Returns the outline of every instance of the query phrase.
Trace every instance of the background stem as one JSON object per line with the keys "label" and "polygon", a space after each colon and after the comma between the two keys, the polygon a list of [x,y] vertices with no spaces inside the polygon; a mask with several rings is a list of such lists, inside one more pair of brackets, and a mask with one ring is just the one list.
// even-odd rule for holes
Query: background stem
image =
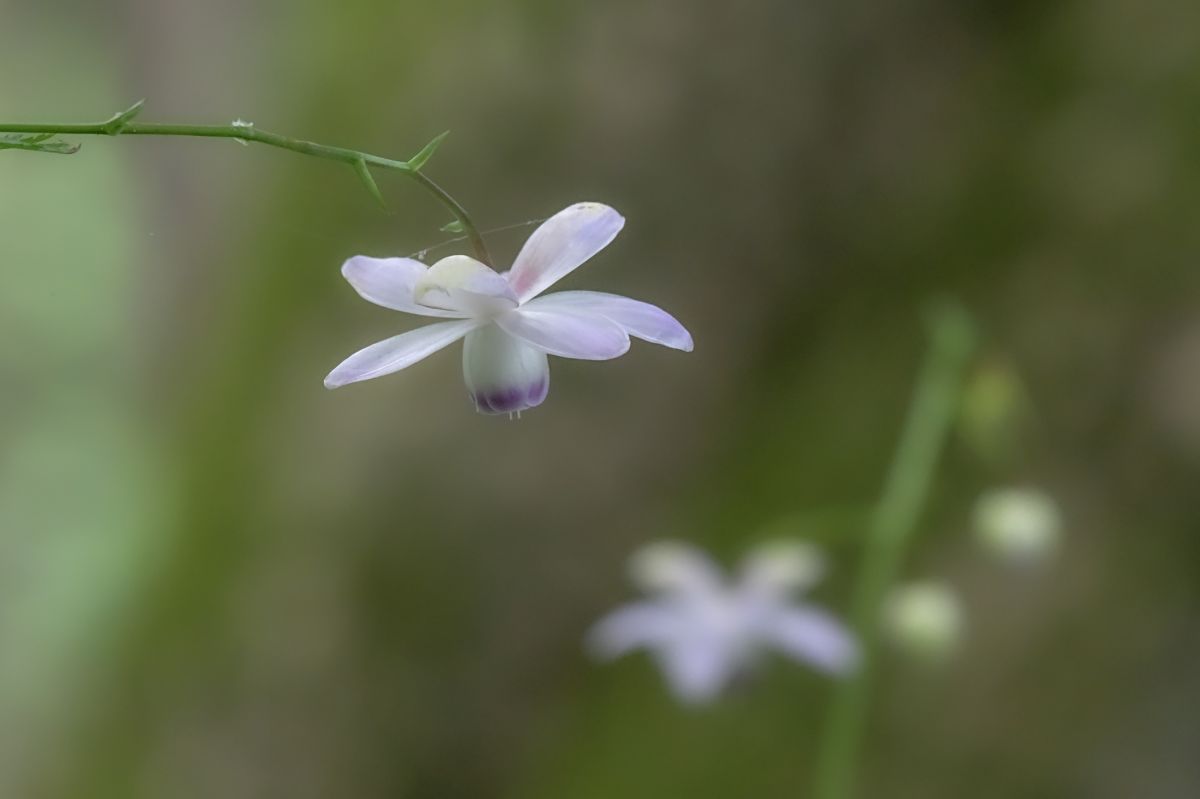
{"label": "background stem", "polygon": [[884,596],[894,581],[930,491],[933,475],[956,412],[964,371],[974,346],[973,323],[965,310],[957,304],[943,304],[934,310],[931,320],[931,338],[928,354],[912,399],[901,437],[880,498],[869,524],[864,558],[853,596],[852,619],[861,644],[862,660],[856,673],[838,685],[823,734],[817,764],[815,795],[818,799],[844,799],[851,796],[879,642],[879,609]]}
{"label": "background stem", "polygon": [[122,121],[119,116],[107,122],[80,124],[0,124],[0,133],[30,134],[123,136],[128,135],[224,138],[257,143],[323,159],[345,163],[358,170],[364,165],[399,171],[411,177],[450,211],[461,225],[479,260],[490,266],[492,262],[485,244],[469,214],[448,192],[406,161],[391,159],[362,152],[288,137],[260,129],[251,125],[187,125],[153,124]]}

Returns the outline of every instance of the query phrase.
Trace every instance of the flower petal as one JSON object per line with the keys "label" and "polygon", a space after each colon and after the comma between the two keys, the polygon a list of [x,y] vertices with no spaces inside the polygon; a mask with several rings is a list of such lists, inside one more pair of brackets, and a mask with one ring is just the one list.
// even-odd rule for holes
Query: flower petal
{"label": "flower petal", "polygon": [[418,305],[413,298],[413,287],[427,271],[425,264],[410,258],[376,258],[365,256],[354,256],[344,263],[341,270],[343,275],[360,296],[372,303],[395,310],[428,316],[461,318],[467,315],[460,312]]}
{"label": "flower petal", "polygon": [[794,659],[805,662],[827,672],[839,674],[852,670],[857,663],[858,651],[856,641],[849,631],[832,616],[813,607],[783,608],[763,620],[759,627],[763,639]]}
{"label": "flower petal", "polygon": [[475,320],[457,320],[428,325],[373,344],[352,355],[336,367],[325,379],[325,387],[332,389],[351,383],[370,379],[401,370],[460,339],[481,323]]}
{"label": "flower petal", "polygon": [[597,658],[607,660],[614,659],[638,648],[654,648],[664,645],[675,635],[674,631],[678,623],[677,616],[668,605],[651,602],[640,602],[626,605],[601,618],[588,632],[586,643],[588,650]]}
{"label": "flower petal", "polygon": [[784,539],[761,544],[754,549],[743,559],[739,571],[739,590],[767,597],[773,596],[784,597],[793,592],[806,590],[819,582],[824,575],[826,568],[825,559],[819,548],[807,542]]}
{"label": "flower petal", "polygon": [[655,652],[655,657],[663,671],[669,686],[678,700],[686,704],[705,704],[716,700],[739,669],[738,659],[732,650],[717,640],[694,640],[660,649]]}
{"label": "flower petal", "polygon": [[508,334],[493,324],[487,324],[469,333],[464,343],[463,362],[464,380],[478,411],[485,413],[514,413],[540,405],[547,395],[549,384],[549,370],[547,357],[544,352]]}
{"label": "flower petal", "polygon": [[542,310],[578,310],[606,317],[617,323],[630,335],[650,342],[685,351],[693,350],[693,341],[689,332],[671,315],[654,305],[618,295],[591,291],[564,291],[543,296],[529,302],[524,308]]}
{"label": "flower petal", "polygon": [[723,576],[717,564],[702,550],[682,542],[666,540],[645,544],[631,556],[629,562],[629,572],[632,582],[645,592],[660,592],[677,595],[714,596],[723,589]]}
{"label": "flower petal", "polygon": [[506,279],[486,265],[466,255],[454,255],[438,260],[416,283],[413,290],[414,300],[424,306],[474,317],[489,316],[515,308],[519,303]]}
{"label": "flower petal", "polygon": [[677,699],[687,704],[701,704],[717,698],[729,680],[738,670],[739,658],[729,639],[710,628],[703,619],[690,612],[688,606],[670,601],[631,603],[603,617],[588,633],[587,647],[594,657],[605,660],[615,659],[637,649],[648,649],[662,671],[670,689]]}
{"label": "flower petal", "polygon": [[586,202],[572,205],[545,221],[528,239],[515,260],[508,277],[514,291],[522,302],[532,298],[589,259],[610,243],[624,225],[624,218],[612,208],[598,203]]}
{"label": "flower petal", "polygon": [[588,360],[605,360],[617,357],[628,351],[630,344],[629,337],[619,325],[604,317],[574,311],[544,310],[529,310],[519,308],[496,318],[495,322],[506,332],[519,338],[545,352],[556,356]]}

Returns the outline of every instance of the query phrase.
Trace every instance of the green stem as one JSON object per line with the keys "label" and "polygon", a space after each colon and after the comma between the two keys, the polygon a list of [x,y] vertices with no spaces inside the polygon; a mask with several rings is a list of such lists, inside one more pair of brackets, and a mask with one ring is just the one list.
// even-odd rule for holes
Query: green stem
{"label": "green stem", "polygon": [[[348,164],[357,171],[369,166],[399,171],[413,179],[451,212],[461,225],[479,260],[491,266],[491,259],[483,239],[467,211],[447,192],[417,168],[404,161],[391,159],[362,152],[288,137],[260,129],[251,125],[182,125],[137,123],[118,115],[107,122],[82,124],[0,124],[0,133],[25,134],[128,136],[167,136],[235,139],[247,142],[254,142],[319,158]],[[140,105],[130,110],[134,114]]]}
{"label": "green stem", "polygon": [[837,687],[822,736],[816,771],[816,799],[845,799],[852,795],[859,749],[865,725],[869,695],[878,650],[879,612],[882,600],[895,579],[928,496],[936,467],[956,412],[964,372],[974,346],[974,327],[965,310],[955,304],[937,308],[932,321],[930,346],[881,497],[868,526],[864,559],[853,593],[852,618],[863,651],[858,671]]}

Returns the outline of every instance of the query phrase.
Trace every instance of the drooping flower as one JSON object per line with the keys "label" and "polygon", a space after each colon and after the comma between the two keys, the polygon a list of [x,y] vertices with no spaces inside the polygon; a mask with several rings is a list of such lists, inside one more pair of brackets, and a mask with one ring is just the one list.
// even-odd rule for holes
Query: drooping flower
{"label": "drooping flower", "polygon": [[399,371],[464,337],[463,364],[465,382],[479,412],[512,413],[537,406],[545,399],[549,386],[548,355],[589,360],[617,358],[629,349],[631,336],[684,351],[693,349],[692,336],[677,320],[656,306],[618,295],[588,291],[542,292],[607,246],[624,226],[624,218],[610,207],[597,203],[580,203],[564,209],[537,228],[520,251],[511,270],[502,274],[466,255],[451,255],[429,267],[414,259],[355,256],[344,263],[341,273],[359,294],[372,303],[403,312],[453,320],[431,324],[376,343],[350,356],[325,378],[326,387],[333,388]]}
{"label": "drooping flower", "polygon": [[670,689],[679,700],[694,705],[713,701],[735,679],[753,669],[770,649],[831,674],[845,674],[857,664],[857,646],[851,634],[835,618],[818,608],[792,600],[795,593],[815,585],[823,573],[823,560],[813,547],[795,542],[783,542],[759,548],[743,561],[737,579],[731,582],[703,552],[682,543],[664,542],[648,545],[631,558],[631,577],[651,598],[626,605],[605,616],[588,632],[588,649],[599,659],[610,660],[637,649],[647,649],[663,672]]}

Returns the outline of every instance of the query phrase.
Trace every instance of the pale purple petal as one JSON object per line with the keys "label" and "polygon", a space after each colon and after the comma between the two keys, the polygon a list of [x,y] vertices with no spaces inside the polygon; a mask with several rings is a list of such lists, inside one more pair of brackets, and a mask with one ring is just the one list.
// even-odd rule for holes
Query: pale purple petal
{"label": "pale purple petal", "polygon": [[606,317],[617,323],[630,335],[650,342],[685,351],[693,350],[693,341],[689,332],[672,316],[654,305],[618,295],[591,291],[563,291],[539,297],[529,302],[524,308],[540,310],[579,310]]}
{"label": "pale purple petal", "polygon": [[547,357],[544,352],[508,334],[492,323],[469,332],[464,342],[463,361],[464,380],[478,411],[485,413],[514,413],[540,405],[547,395],[549,384],[549,370]]}
{"label": "pale purple petal", "polygon": [[467,314],[456,311],[434,308],[417,304],[413,297],[414,285],[427,273],[427,266],[411,258],[376,258],[365,256],[353,256],[342,265],[342,274],[360,296],[373,303],[402,312],[439,317],[461,318]]}
{"label": "pale purple petal", "polygon": [[692,640],[655,650],[655,658],[662,669],[672,692],[680,701],[689,704],[705,704],[717,699],[738,670],[738,662],[733,651],[718,640]]}
{"label": "pale purple petal", "polygon": [[608,660],[622,656],[633,650],[641,648],[655,648],[666,644],[672,637],[678,621],[677,616],[668,606],[651,602],[628,604],[605,616],[592,627],[587,636],[587,648],[597,658]]}
{"label": "pale purple petal", "polygon": [[374,378],[403,369],[462,338],[481,323],[474,320],[463,320],[431,324],[376,343],[352,355],[335,368],[325,379],[325,386],[332,389],[351,383]]}
{"label": "pale purple petal", "polygon": [[612,208],[598,203],[586,202],[573,205],[556,214],[541,225],[530,237],[518,255],[507,277],[515,293],[522,302],[529,300],[589,259],[610,243],[624,225],[624,218]]}
{"label": "pale purple petal", "polygon": [[529,310],[521,308],[497,317],[494,322],[508,333],[551,355],[588,360],[605,360],[617,357],[628,351],[630,344],[629,337],[619,325],[604,317],[571,311]]}
{"label": "pale purple petal", "polygon": [[763,639],[794,659],[805,662],[824,671],[839,674],[852,670],[857,665],[858,651],[856,641],[849,631],[833,616],[814,608],[800,607],[779,610],[763,619],[758,630]]}

